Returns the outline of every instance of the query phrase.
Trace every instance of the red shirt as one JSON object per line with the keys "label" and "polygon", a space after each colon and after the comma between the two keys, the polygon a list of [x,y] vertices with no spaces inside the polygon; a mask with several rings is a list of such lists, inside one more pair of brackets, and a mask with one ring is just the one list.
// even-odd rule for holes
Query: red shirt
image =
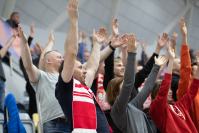
{"label": "red shirt", "polygon": [[156,98],[152,103],[150,109],[150,114],[152,118],[156,125],[162,133],[198,133],[194,124],[190,116],[189,112],[193,103],[194,97],[196,96],[199,85],[199,80],[197,79],[193,79],[193,81],[189,90],[186,94],[175,103],[173,105],[169,105],[167,102],[167,97],[168,91],[170,87],[171,79],[171,74],[165,74],[164,80],[162,82],[160,89]]}

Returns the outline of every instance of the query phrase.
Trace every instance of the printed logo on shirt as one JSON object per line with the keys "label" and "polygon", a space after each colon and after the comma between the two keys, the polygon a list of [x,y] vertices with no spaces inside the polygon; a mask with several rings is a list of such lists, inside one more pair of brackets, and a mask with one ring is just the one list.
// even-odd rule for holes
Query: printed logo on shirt
{"label": "printed logo on shirt", "polygon": [[182,114],[182,110],[181,112],[180,110],[177,106],[173,105],[169,105],[171,110],[173,111],[171,112],[173,112],[178,116],[184,120],[186,120],[186,119],[183,113]]}

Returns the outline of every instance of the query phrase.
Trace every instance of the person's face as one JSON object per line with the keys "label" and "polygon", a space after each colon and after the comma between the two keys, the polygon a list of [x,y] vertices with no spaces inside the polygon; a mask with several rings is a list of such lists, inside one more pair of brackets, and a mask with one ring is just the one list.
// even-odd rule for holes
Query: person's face
{"label": "person's face", "polygon": [[180,63],[180,59],[178,58],[176,58],[174,59],[173,70],[179,71],[180,69],[181,64]]}
{"label": "person's face", "polygon": [[85,84],[86,72],[87,74],[85,67],[78,61],[76,61],[75,64],[74,75],[73,75],[75,79],[79,80],[81,83]]}
{"label": "person's face", "polygon": [[198,67],[197,65],[193,65],[192,68],[192,74],[195,75]]}
{"label": "person's face", "polygon": [[14,14],[16,15],[13,15],[11,19],[14,20],[18,25],[20,22],[20,18],[19,14]]}
{"label": "person's face", "polygon": [[84,57],[85,61],[89,61],[88,60],[90,56],[90,53],[87,51],[84,52]]}
{"label": "person's face", "polygon": [[124,75],[124,66],[122,62],[123,61],[117,61],[119,62],[115,62],[114,65],[114,74],[119,77],[125,76]]}
{"label": "person's face", "polygon": [[62,54],[56,51],[53,51],[51,52],[47,55],[47,58],[46,63],[49,65],[53,66],[58,70],[60,67],[63,60],[63,56],[61,55]]}
{"label": "person's face", "polygon": [[169,89],[167,97],[167,102],[170,104],[172,104],[174,101],[172,97],[172,91],[173,90]]}

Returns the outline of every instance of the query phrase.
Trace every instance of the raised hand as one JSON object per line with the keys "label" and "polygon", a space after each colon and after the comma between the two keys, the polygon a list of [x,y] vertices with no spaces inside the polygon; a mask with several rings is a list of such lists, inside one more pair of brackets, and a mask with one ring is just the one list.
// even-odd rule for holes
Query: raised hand
{"label": "raised hand", "polygon": [[181,18],[180,22],[179,20],[179,25],[182,36],[182,44],[187,44],[185,45],[189,44],[187,42],[187,32],[188,34],[186,25],[185,20],[184,18]]}
{"label": "raised hand", "polygon": [[157,47],[160,49],[162,49],[165,45],[168,39],[168,34],[167,33],[163,33],[162,36],[158,36]]}
{"label": "raised hand", "polygon": [[137,48],[136,39],[135,35],[131,34],[132,35],[128,35],[128,38],[127,45],[128,43],[127,47],[127,51],[130,52],[136,52]]}
{"label": "raised hand", "polygon": [[155,61],[155,64],[159,66],[165,65],[167,63],[168,59],[167,57],[163,55],[164,56],[155,57],[157,56],[154,57]]}
{"label": "raised hand", "polygon": [[124,34],[124,35],[116,37],[111,39],[111,45],[114,49],[115,48],[119,47],[127,43],[128,39],[128,35],[126,34]]}
{"label": "raised hand", "polygon": [[100,28],[99,31],[95,32],[97,31],[93,30],[93,41],[95,42],[102,43],[107,39],[107,35],[106,30],[105,28]]}
{"label": "raised hand", "polygon": [[186,25],[185,20],[184,18],[181,18],[179,22],[179,25],[181,33],[183,37],[187,36],[187,29]]}
{"label": "raised hand", "polygon": [[78,16],[78,0],[69,0],[68,6],[67,7],[69,18],[69,19],[73,24],[73,22],[77,22]]}
{"label": "raised hand", "polygon": [[115,37],[119,35],[119,30],[118,26],[119,26],[118,20],[114,18],[112,21],[112,36]]}

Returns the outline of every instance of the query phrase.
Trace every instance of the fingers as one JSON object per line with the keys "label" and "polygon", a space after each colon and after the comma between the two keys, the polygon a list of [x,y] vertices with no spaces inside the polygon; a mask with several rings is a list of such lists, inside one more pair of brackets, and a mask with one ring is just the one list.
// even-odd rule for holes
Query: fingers
{"label": "fingers", "polygon": [[68,8],[71,9],[76,10],[78,6],[78,0],[69,0]]}

